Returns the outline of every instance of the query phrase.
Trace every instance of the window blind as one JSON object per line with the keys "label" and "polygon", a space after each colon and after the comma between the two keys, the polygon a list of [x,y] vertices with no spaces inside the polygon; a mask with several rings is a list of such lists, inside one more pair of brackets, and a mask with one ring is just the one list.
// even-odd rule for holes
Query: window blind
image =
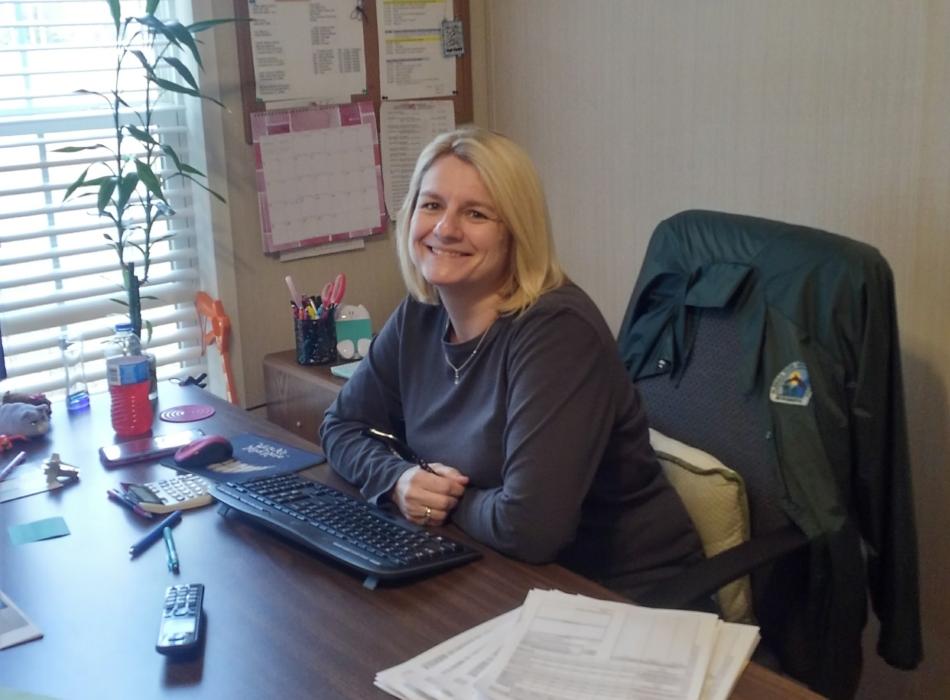
{"label": "window blind", "polygon": [[[103,151],[56,152],[61,147],[113,142],[112,113],[101,96],[79,93],[79,89],[108,92],[115,88],[115,28],[105,0],[0,0],[0,330],[7,374],[3,390],[48,393],[52,399],[60,397],[65,379],[58,342],[63,335],[83,340],[86,373],[91,393],[106,391],[103,343],[112,334],[114,325],[127,320],[118,257],[103,235],[113,233],[113,222],[98,215],[95,195],[63,199],[67,187],[95,160],[108,157]],[[165,239],[152,247],[148,284],[141,288],[143,319],[152,326],[151,340],[143,327],[143,341],[157,358],[159,379],[203,372],[199,327],[192,302],[199,285],[194,206],[204,206],[203,196],[196,199],[188,181],[175,177],[167,191],[174,215],[153,229],[153,238]],[[172,146],[183,160],[188,160],[189,140],[185,109],[198,109],[171,93],[164,93],[155,111],[154,137]],[[144,97],[144,75],[123,67],[122,95],[130,102]],[[122,16],[145,14],[145,1],[122,0]],[[124,255],[141,271],[142,256],[129,245]],[[162,9],[173,10],[174,2],[163,0]]]}

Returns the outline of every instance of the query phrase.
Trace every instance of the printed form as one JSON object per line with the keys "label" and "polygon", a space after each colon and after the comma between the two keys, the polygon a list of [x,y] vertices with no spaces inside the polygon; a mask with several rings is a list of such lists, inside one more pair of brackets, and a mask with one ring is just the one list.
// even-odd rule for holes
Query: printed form
{"label": "printed form", "polygon": [[255,80],[258,98],[266,103],[293,101],[328,103],[348,103],[352,95],[364,93],[366,88],[365,53],[362,21],[351,16],[355,0],[248,0]]}
{"label": "printed form", "polygon": [[383,99],[410,99],[453,95],[456,90],[456,58],[444,57],[442,51],[442,21],[453,17],[453,0],[419,0],[412,2],[401,0],[376,0],[379,54],[380,93]]}
{"label": "printed form", "polygon": [[617,700],[634,697],[646,700],[677,698],[698,700],[716,636],[718,617],[712,614],[646,608],[550,591],[530,591],[519,622],[500,653],[476,685],[477,696],[497,700],[520,698],[578,698]]}
{"label": "printed form", "polygon": [[376,674],[376,686],[403,700],[456,700],[472,698],[550,700],[643,698],[657,700],[682,699],[726,700],[759,640],[758,627],[721,622],[715,614],[654,609],[551,591],[531,590],[523,606],[461,634],[404,663]]}
{"label": "printed form", "polygon": [[410,179],[417,159],[422,150],[435,136],[453,129],[455,125],[453,101],[449,100],[427,100],[423,101],[408,101],[382,102],[380,109],[380,143],[382,156],[385,202],[391,218],[395,218],[408,191]]}

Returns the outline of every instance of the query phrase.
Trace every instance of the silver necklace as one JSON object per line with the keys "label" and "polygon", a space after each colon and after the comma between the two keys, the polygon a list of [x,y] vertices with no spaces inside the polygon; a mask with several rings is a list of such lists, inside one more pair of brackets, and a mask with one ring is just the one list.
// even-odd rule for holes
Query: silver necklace
{"label": "silver necklace", "polygon": [[[457,367],[450,360],[447,353],[443,348],[443,355],[446,362],[454,373],[454,384],[458,385],[460,381],[460,374],[464,369],[476,356],[482,344],[489,333],[491,326],[489,326],[480,338],[476,346],[466,359]],[[447,336],[450,322],[447,319],[445,334]]]}

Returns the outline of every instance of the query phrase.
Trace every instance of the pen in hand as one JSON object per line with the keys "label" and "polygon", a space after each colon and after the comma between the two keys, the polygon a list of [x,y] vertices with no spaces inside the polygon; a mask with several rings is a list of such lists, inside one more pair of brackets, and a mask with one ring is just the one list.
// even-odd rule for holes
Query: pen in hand
{"label": "pen in hand", "polygon": [[395,454],[405,460],[415,463],[422,469],[432,474],[439,475],[428,463],[427,461],[419,456],[407,445],[394,435],[379,430],[374,428],[367,428],[362,431],[363,435],[374,439],[384,444]]}
{"label": "pen in hand", "polygon": [[162,531],[163,538],[166,546],[166,554],[168,569],[174,573],[179,573],[179,562],[177,552],[172,534],[171,527],[165,526]]}
{"label": "pen in hand", "polygon": [[129,548],[129,553],[132,558],[140,554],[144,551],[152,544],[163,536],[163,532],[166,527],[170,528],[177,524],[181,519],[181,511],[174,511],[149,531],[137,542]]}

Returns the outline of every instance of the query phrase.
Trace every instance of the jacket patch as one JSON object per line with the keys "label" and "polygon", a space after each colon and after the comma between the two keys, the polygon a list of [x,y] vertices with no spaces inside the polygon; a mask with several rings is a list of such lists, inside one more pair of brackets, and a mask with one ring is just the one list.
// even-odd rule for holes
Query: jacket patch
{"label": "jacket patch", "polygon": [[786,366],[773,380],[770,390],[770,400],[774,402],[803,406],[807,406],[812,396],[812,390],[806,365],[801,361],[795,361]]}

